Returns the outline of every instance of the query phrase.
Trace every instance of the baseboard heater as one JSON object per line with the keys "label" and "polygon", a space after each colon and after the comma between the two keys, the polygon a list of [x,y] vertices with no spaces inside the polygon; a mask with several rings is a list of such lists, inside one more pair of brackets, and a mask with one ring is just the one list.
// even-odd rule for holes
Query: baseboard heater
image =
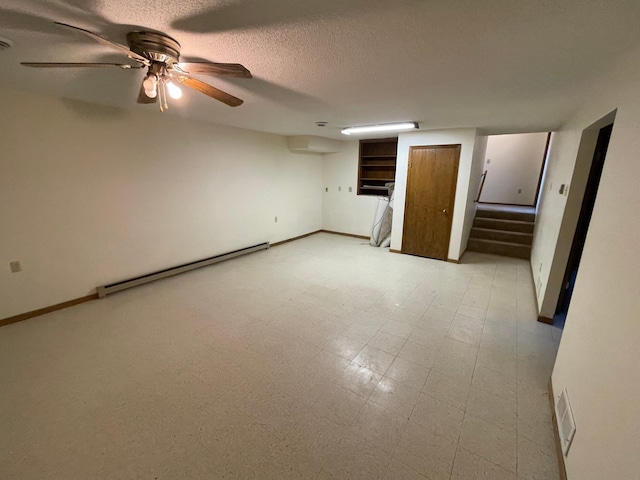
{"label": "baseboard heater", "polygon": [[271,246],[268,241],[260,244],[193,262],[173,267],[119,282],[97,287],[97,293],[99,298],[103,298],[110,294],[161,279],[217,263],[261,250],[267,249]]}

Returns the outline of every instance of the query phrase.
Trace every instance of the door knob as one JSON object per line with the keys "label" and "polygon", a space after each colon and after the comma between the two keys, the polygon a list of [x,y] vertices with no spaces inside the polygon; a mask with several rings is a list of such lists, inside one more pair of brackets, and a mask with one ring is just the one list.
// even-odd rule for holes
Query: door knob
{"label": "door knob", "polygon": [[443,214],[447,215],[448,212],[447,209],[443,209],[442,212]]}

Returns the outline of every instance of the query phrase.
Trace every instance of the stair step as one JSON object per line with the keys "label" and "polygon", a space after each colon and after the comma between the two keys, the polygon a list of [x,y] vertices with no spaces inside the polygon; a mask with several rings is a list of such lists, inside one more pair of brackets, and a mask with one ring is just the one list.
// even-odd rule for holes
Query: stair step
{"label": "stair step", "polygon": [[502,219],[498,219],[476,216],[473,223],[473,227],[479,228],[526,233],[533,233],[534,227],[534,222],[525,221]]}
{"label": "stair step", "polygon": [[483,239],[501,241],[511,243],[527,245],[531,246],[533,238],[533,234],[529,233],[499,230],[484,228],[473,227],[471,230],[471,238]]}
{"label": "stair step", "polygon": [[508,211],[489,208],[483,208],[482,206],[478,206],[476,212],[476,217],[489,218],[509,220],[513,220],[529,222],[535,222],[535,213],[529,212]]}
{"label": "stair step", "polygon": [[526,259],[530,258],[531,246],[514,243],[474,238],[470,238],[468,244],[467,249],[470,251],[494,254],[499,255]]}

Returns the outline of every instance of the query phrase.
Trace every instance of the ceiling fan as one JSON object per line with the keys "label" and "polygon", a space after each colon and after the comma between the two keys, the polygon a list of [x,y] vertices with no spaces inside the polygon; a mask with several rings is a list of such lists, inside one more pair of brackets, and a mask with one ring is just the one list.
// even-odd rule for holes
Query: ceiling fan
{"label": "ceiling fan", "polygon": [[159,103],[160,111],[168,109],[167,94],[176,100],[183,94],[175,81],[233,107],[241,105],[244,101],[193,77],[192,74],[217,75],[244,78],[252,78],[250,71],[240,64],[205,62],[180,62],[180,44],[174,39],[163,33],[147,31],[134,31],[127,34],[128,47],[114,42],[87,30],[63,23],[55,22],[56,24],[82,33],[104,45],[112,48],[139,63],[134,65],[127,63],[64,63],[22,62],[23,66],[42,68],[67,68],[86,67],[134,69],[147,68],[147,74],[142,83],[137,102],[143,104]]}

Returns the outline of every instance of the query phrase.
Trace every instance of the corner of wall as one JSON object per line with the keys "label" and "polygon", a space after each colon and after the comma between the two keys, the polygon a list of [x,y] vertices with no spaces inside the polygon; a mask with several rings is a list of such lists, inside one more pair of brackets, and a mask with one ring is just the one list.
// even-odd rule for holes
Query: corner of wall
{"label": "corner of wall", "polygon": [[488,136],[476,136],[474,144],[467,195],[466,206],[462,236],[458,260],[466,250],[470,236],[477,208],[476,198],[478,193],[481,176],[485,158]]}

